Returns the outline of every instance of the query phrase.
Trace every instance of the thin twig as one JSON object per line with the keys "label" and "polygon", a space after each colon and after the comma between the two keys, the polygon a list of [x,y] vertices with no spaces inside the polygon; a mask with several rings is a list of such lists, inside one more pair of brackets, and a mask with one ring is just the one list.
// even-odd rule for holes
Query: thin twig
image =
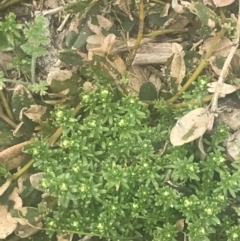
{"label": "thin twig", "polygon": [[129,67],[132,63],[136,54],[137,51],[141,43],[141,41],[143,37],[144,21],[145,15],[144,11],[144,7],[143,0],[140,0],[138,4],[139,12],[139,24],[138,35],[132,52],[128,60],[127,61],[127,66]]}
{"label": "thin twig", "polygon": [[227,59],[226,59],[220,74],[213,97],[211,104],[211,111],[212,113],[217,112],[218,106],[218,101],[219,95],[221,92],[222,87],[223,89],[223,84],[226,77],[227,76],[229,67],[232,59],[235,53],[238,48],[239,44],[240,30],[239,31],[240,25],[240,0],[239,0],[238,17],[236,31],[237,32],[236,37],[233,42],[234,43],[228,55]]}
{"label": "thin twig", "polygon": [[5,3],[0,4],[0,11],[5,9],[12,5],[16,4],[24,0],[10,0],[8,1],[3,2]]}
{"label": "thin twig", "polygon": [[2,119],[12,127],[15,129],[17,128],[17,124],[15,123],[14,122],[14,121],[4,114],[4,113],[1,106],[0,107],[0,118]]}
{"label": "thin twig", "polygon": [[59,32],[63,30],[63,29],[71,14],[67,14],[64,19],[60,25],[57,29],[58,32],[59,30]]}

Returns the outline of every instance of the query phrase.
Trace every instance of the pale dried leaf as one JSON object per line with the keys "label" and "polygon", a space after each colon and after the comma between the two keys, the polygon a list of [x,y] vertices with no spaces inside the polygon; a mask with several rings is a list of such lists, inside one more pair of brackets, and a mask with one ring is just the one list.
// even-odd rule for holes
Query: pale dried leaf
{"label": "pale dried leaf", "polygon": [[30,178],[30,182],[33,187],[37,190],[44,192],[44,189],[40,187],[39,188],[39,184],[43,177],[43,172],[39,172],[41,173],[36,173],[31,175]]}
{"label": "pale dried leaf", "polygon": [[52,68],[50,72],[47,77],[47,81],[48,85],[52,86],[51,85],[52,81],[55,80],[62,81],[66,81],[66,80],[71,78],[73,75],[72,71],[68,70],[64,69],[66,70],[62,70],[59,68]]}
{"label": "pale dried leaf", "polygon": [[228,137],[225,144],[226,144],[228,154],[234,159],[232,160],[239,160],[240,156],[239,157],[240,149],[240,145],[239,147],[240,139],[240,130],[237,131],[233,134]]}
{"label": "pale dried leaf", "polygon": [[240,117],[240,109],[235,108],[231,108],[224,111],[219,114],[219,116],[220,120],[226,125],[230,127],[231,129],[235,131],[239,129],[240,129],[240,121],[239,123]]}
{"label": "pale dried leaf", "polygon": [[30,174],[25,174],[27,173],[23,174],[17,181],[18,181],[18,188],[20,195],[25,189],[26,191],[26,185],[25,187],[24,182],[26,182],[29,178]]}
{"label": "pale dried leaf", "polygon": [[151,74],[150,78],[149,76],[149,81],[153,83],[158,92],[160,91],[162,84],[161,80],[158,75],[153,73],[154,74]]}
{"label": "pale dried leaf", "polygon": [[7,207],[0,204],[0,239],[4,239],[8,236],[14,231],[17,226],[17,221],[14,219],[10,217],[8,217],[8,212]]}
{"label": "pale dried leaf", "polygon": [[96,86],[94,86],[91,82],[87,81],[85,82],[84,82],[83,86],[83,90],[88,93],[91,93],[95,91],[96,90]]}
{"label": "pale dried leaf", "polygon": [[182,52],[178,54],[174,54],[173,59],[171,65],[171,69],[170,73],[171,77],[172,77],[176,78],[176,82],[178,85],[179,87],[182,82],[184,77],[185,77],[186,71],[186,67],[184,59],[184,52]]}
{"label": "pale dried leaf", "polygon": [[176,43],[172,43],[172,53],[175,54],[180,54],[183,50],[183,48],[180,44]]}
{"label": "pale dried leaf", "polygon": [[57,235],[57,240],[60,241],[71,241],[73,237],[73,234],[60,234],[62,235]]}
{"label": "pale dried leaf", "polygon": [[89,49],[88,55],[88,59],[91,60],[92,60],[94,54],[97,54],[102,55],[111,53],[113,49],[115,42],[116,36],[114,34],[110,34],[105,37],[103,42],[101,46],[97,48]]}
{"label": "pale dried leaf", "polygon": [[[31,237],[32,235],[36,233],[43,227],[43,223],[41,222],[37,223],[33,225],[35,226],[23,225],[19,223],[18,224],[15,230],[15,234],[20,237],[23,238]],[[19,222],[19,219],[18,220]]]}
{"label": "pale dried leaf", "polygon": [[119,8],[126,14],[127,14],[130,20],[134,20],[133,19],[130,9],[129,4],[130,6],[131,0],[115,0],[117,1],[113,4],[118,5]]}
{"label": "pale dried leaf", "polygon": [[222,70],[217,67],[216,64],[215,59],[216,61],[216,56],[213,56],[209,58],[209,62],[211,66],[213,71],[214,71],[217,76],[220,76]]}
{"label": "pale dried leaf", "polygon": [[7,164],[9,169],[11,170],[15,168],[19,167],[26,158],[29,155],[22,152],[23,147],[31,143],[31,141],[27,141],[22,143],[21,143],[8,148],[0,152],[0,164],[4,166]]}
{"label": "pale dried leaf", "polygon": [[184,7],[178,3],[178,0],[172,0],[172,6],[173,10],[177,13],[184,13]]}
{"label": "pale dried leaf", "polygon": [[98,47],[102,45],[104,41],[105,37],[100,35],[90,35],[87,39],[86,41],[87,43],[86,49],[89,50],[89,49]]}
{"label": "pale dried leaf", "polygon": [[20,198],[18,188],[15,187],[12,192],[9,196],[9,200],[13,201],[14,205],[13,206],[14,209],[21,208],[23,203],[21,197]]}
{"label": "pale dried leaf", "polygon": [[214,3],[216,7],[222,7],[227,6],[233,3],[235,0],[213,0]]}
{"label": "pale dried leaf", "polygon": [[97,15],[98,25],[93,24],[91,19],[87,22],[88,26],[91,30],[93,32],[97,35],[102,35],[102,29],[105,29],[106,31],[110,31],[109,30],[113,25],[113,23],[109,20],[103,16],[101,15]]}
{"label": "pale dried leaf", "polygon": [[170,135],[170,140],[173,146],[180,146],[186,143],[188,143],[200,137],[205,133],[212,118],[211,114],[204,108],[198,108],[196,109],[191,111],[177,121],[176,125],[172,128]]}
{"label": "pale dried leaf", "polygon": [[[220,97],[224,97],[228,94],[230,94],[234,92],[239,89],[238,87],[233,85],[222,83],[219,88],[219,95]],[[217,85],[219,85],[219,83],[217,82],[210,82],[212,83],[208,83],[208,90],[210,93],[214,93],[216,90]]]}
{"label": "pale dried leaf", "polygon": [[[16,229],[17,225],[17,219],[13,218],[11,215],[8,211],[7,206],[3,205],[0,202],[0,237],[1,239],[5,239],[8,236]],[[19,196],[18,189],[16,188],[14,188],[12,192],[9,196],[9,200],[10,200],[14,203],[13,206],[14,208],[18,208],[22,207],[22,200]]]}
{"label": "pale dried leaf", "polygon": [[30,105],[30,108],[26,108],[23,112],[28,118],[35,122],[39,122],[39,121],[46,112],[47,108],[48,107],[40,105],[34,104],[36,105]]}
{"label": "pale dried leaf", "polygon": [[[227,57],[229,53],[233,43],[232,42],[230,39],[224,37],[220,39],[217,45],[213,54],[213,56],[220,56]],[[199,53],[202,54],[205,52],[209,51],[209,50],[212,46],[215,41],[215,37],[211,37],[204,41],[204,42]]]}
{"label": "pale dried leaf", "polygon": [[203,160],[204,160],[207,155],[204,149],[203,138],[203,136],[202,136],[198,139],[197,143],[200,154],[200,159]]}

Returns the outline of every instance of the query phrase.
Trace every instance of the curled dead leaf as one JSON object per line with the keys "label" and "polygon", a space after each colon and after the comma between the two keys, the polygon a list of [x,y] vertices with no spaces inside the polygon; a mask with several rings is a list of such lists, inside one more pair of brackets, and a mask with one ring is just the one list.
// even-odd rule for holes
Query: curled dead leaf
{"label": "curled dead leaf", "polygon": [[[239,89],[238,87],[233,85],[222,83],[218,91],[219,91],[219,95],[220,97],[224,97],[228,94],[230,94],[234,92]],[[208,83],[208,90],[210,93],[214,93],[216,90],[217,85],[219,85],[219,83],[217,82],[210,82],[212,83]]]}
{"label": "curled dead leaf", "polygon": [[173,146],[180,146],[186,143],[188,143],[202,136],[206,131],[207,130],[212,119],[212,115],[209,112],[209,111],[204,108],[198,108],[196,109],[191,111],[178,120],[176,124],[172,129],[170,133],[170,140]]}

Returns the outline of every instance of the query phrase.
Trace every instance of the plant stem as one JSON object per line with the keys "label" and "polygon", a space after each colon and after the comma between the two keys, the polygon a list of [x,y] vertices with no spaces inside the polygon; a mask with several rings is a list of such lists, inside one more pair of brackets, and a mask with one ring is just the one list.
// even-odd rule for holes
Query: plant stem
{"label": "plant stem", "polygon": [[33,83],[37,82],[35,80],[35,75],[36,61],[37,57],[34,55],[32,56],[31,67],[31,79],[32,83]]}
{"label": "plant stem", "polygon": [[2,90],[0,90],[0,99],[2,100],[3,104],[4,107],[8,115],[11,120],[14,120],[14,117],[10,107],[9,106],[5,96]]}
{"label": "plant stem", "polygon": [[0,118],[1,118],[12,127],[15,129],[16,129],[17,125],[15,122],[3,113],[2,108],[0,108]]}
{"label": "plant stem", "polygon": [[139,25],[137,38],[134,45],[133,50],[128,60],[127,61],[127,66],[129,67],[132,63],[136,55],[136,53],[141,43],[142,37],[143,37],[144,21],[145,16],[143,0],[140,0],[138,4],[139,12]]}
{"label": "plant stem", "polygon": [[[183,102],[175,104],[173,104],[169,105],[173,108],[181,108],[191,105],[195,104],[197,101],[198,100],[191,100],[189,101]],[[203,97],[201,101],[203,102],[207,102],[211,100],[213,96],[213,95],[214,94]]]}
{"label": "plant stem", "polygon": [[30,160],[24,167],[17,171],[18,172],[14,174],[11,179],[13,181],[17,180],[20,176],[21,176],[33,165],[34,161],[35,160]]}
{"label": "plant stem", "polygon": [[154,31],[150,33],[144,35],[144,37],[147,37],[153,39],[158,36],[163,35],[169,33],[183,33],[187,32],[187,29],[186,28],[182,28],[180,29],[162,29]]}
{"label": "plant stem", "polygon": [[28,86],[30,84],[24,81],[18,80],[5,79],[4,82],[16,84],[21,84],[25,86]]}
{"label": "plant stem", "polygon": [[226,31],[222,29],[217,35],[215,38],[215,40],[211,47],[206,54],[201,60],[199,65],[193,74],[188,80],[182,88],[178,91],[176,95],[175,95],[171,98],[167,100],[168,103],[172,103],[176,101],[182,94],[184,92],[189,88],[193,81],[195,81],[202,71],[207,65],[208,63],[207,61],[214,51],[219,41],[224,34],[225,32]]}
{"label": "plant stem", "polygon": [[5,3],[0,4],[0,11],[5,9],[10,6],[18,3],[24,0],[9,0],[7,1],[3,2]]}

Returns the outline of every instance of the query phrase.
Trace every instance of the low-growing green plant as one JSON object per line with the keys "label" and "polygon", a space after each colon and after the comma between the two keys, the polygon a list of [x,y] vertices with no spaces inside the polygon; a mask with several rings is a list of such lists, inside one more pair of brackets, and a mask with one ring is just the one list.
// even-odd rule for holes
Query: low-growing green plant
{"label": "low-growing green plant", "polygon": [[20,32],[21,28],[22,30],[23,25],[16,22],[16,17],[14,13],[10,13],[6,18],[4,22],[0,22],[0,45],[0,49],[1,51],[5,51],[14,50],[16,45],[17,47],[22,41],[21,42],[22,38]]}
{"label": "low-growing green plant", "polygon": [[[109,240],[150,240],[159,241],[182,240],[180,235],[185,234],[191,240],[197,241],[208,240],[239,240],[240,228],[238,224],[239,213],[234,210],[230,201],[233,197],[236,203],[240,188],[239,169],[233,167],[227,162],[222,145],[228,134],[228,129],[220,124],[214,134],[205,138],[207,153],[206,160],[202,160],[198,154],[196,145],[192,143],[180,147],[166,146],[167,127],[172,123],[174,116],[159,116],[159,121],[153,126],[151,122],[151,111],[133,95],[126,96],[120,95],[115,87],[106,85],[98,85],[97,91],[90,93],[82,92],[81,97],[84,112],[75,118],[73,110],[64,108],[56,109],[52,114],[55,125],[62,127],[62,135],[59,142],[60,148],[53,148],[47,143],[41,140],[37,140],[26,150],[32,154],[35,161],[35,166],[44,173],[41,185],[45,192],[56,198],[59,204],[52,214],[45,218],[45,227],[50,235],[56,232],[75,233],[81,235],[99,236]],[[176,227],[176,222],[181,219],[185,219],[185,227],[179,231]],[[230,217],[231,225],[227,223]]]}
{"label": "low-growing green plant", "polygon": [[35,77],[36,59],[39,57],[44,56],[47,52],[44,46],[45,46],[50,43],[50,39],[48,36],[48,31],[46,27],[46,21],[44,17],[42,16],[37,16],[34,21],[34,22],[29,24],[28,28],[25,28],[23,31],[25,36],[27,40],[27,42],[21,46],[24,52],[32,57],[31,68],[31,79],[32,83],[35,83]]}

